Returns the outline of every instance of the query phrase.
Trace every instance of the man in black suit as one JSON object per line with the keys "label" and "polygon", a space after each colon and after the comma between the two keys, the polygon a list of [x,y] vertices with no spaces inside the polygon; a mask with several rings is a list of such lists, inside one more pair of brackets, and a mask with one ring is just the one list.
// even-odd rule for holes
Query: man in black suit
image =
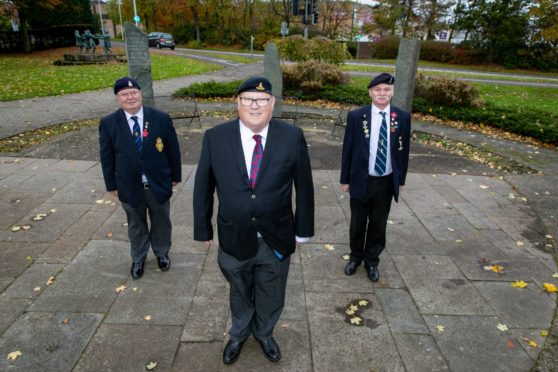
{"label": "man in black suit", "polygon": [[[172,194],[172,187],[181,181],[181,162],[179,145],[173,124],[168,114],[143,105],[140,87],[134,79],[125,77],[115,81],[114,90],[120,109],[101,119],[99,129],[101,164],[107,191],[118,197],[127,215],[132,261],[131,274],[134,279],[138,279],[143,275],[145,259],[151,246],[157,258],[159,267],[163,272],[170,269],[170,259],[168,255],[171,245],[170,198]],[[150,219],[150,229],[147,222],[147,212]]]}
{"label": "man in black suit", "polygon": [[[266,78],[247,79],[238,89],[236,99],[239,118],[217,126],[206,131],[195,179],[193,204],[194,208],[194,240],[207,242],[208,246],[213,243],[212,215],[215,188],[219,199],[217,219],[219,244],[218,261],[222,272],[230,285],[230,305],[232,316],[232,325],[229,331],[230,338],[223,352],[223,363],[232,364],[239,355],[244,342],[252,333],[260,344],[267,359],[273,362],[279,361],[282,353],[271,335],[283,309],[290,256],[295,250],[296,242],[304,242],[314,235],[314,197],[311,167],[305,138],[302,129],[272,118],[275,99],[272,95],[271,84]],[[296,190],[295,204],[296,212],[292,211],[292,193],[293,183]]]}
{"label": "man in black suit", "polygon": [[386,245],[386,227],[392,199],[398,200],[400,189],[405,183],[409,154],[411,117],[409,113],[389,104],[394,93],[393,89],[394,79],[390,74],[382,73],[369,82],[368,88],[372,103],[348,113],[342,153],[341,175],[340,180],[342,191],[350,193],[351,220],[350,225],[350,260],[344,271],[346,275],[353,275],[364,259],[368,277],[373,282],[377,282],[380,276],[378,271],[379,257]]}

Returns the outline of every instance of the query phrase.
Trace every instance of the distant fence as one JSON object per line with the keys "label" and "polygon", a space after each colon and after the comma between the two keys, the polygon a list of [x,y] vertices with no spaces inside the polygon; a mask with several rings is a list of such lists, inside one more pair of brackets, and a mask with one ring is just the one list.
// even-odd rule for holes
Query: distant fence
{"label": "distant fence", "polygon": [[[75,30],[79,30],[81,34],[87,28],[82,25],[65,26],[48,29],[34,30],[30,30],[29,34],[32,50],[41,50],[60,47],[65,47],[75,45]],[[0,32],[0,53],[23,52],[23,41],[21,31],[17,32]]]}

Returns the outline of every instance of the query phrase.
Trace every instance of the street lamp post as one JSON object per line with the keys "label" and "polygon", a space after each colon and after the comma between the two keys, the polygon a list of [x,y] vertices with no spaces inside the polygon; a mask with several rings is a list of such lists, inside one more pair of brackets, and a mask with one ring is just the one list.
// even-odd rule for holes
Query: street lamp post
{"label": "street lamp post", "polygon": [[125,41],[125,34],[123,28],[122,20],[121,9],[121,4],[122,4],[121,0],[118,0],[118,6],[120,22],[122,36],[124,41]]}
{"label": "street lamp post", "polygon": [[136,6],[136,2],[137,1],[133,0],[134,12],[134,20],[136,27],[139,27],[138,22],[137,10]]}
{"label": "street lamp post", "polygon": [[102,33],[103,35],[105,34],[104,29],[102,14],[101,5],[100,0],[98,0],[98,4],[100,20]]}

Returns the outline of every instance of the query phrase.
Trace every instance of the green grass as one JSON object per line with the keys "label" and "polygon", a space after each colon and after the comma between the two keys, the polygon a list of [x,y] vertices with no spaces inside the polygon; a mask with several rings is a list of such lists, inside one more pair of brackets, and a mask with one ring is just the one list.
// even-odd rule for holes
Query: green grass
{"label": "green grass", "polygon": [[[0,55],[0,67],[3,77],[0,81],[0,101],[6,101],[79,92],[111,87],[116,79],[128,75],[127,64],[113,63],[98,65],[66,66],[54,66],[53,62],[58,59],[62,59],[62,53],[74,53],[76,48],[63,48],[29,54]],[[174,56],[166,56],[151,52],[152,74],[154,80],[204,73],[221,69],[222,67],[195,60]]]}

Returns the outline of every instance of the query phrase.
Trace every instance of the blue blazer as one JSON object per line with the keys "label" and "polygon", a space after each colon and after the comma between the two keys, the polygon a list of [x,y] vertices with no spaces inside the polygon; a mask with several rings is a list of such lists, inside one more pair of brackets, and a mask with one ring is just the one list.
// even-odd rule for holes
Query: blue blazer
{"label": "blue blazer", "polygon": [[[364,126],[368,127],[368,133],[371,133],[371,104],[355,110],[348,113],[343,145],[340,184],[349,184],[349,191],[351,198],[359,199],[365,196],[369,174],[370,138],[365,135]],[[389,120],[390,145],[391,163],[393,171],[393,184],[394,198],[398,202],[399,187],[405,184],[408,166],[411,126],[411,114],[391,105],[391,116]]]}
{"label": "blue blazer", "polygon": [[99,128],[100,158],[107,192],[117,190],[120,201],[129,204],[133,207],[138,207],[143,199],[142,166],[151,190],[158,203],[163,204],[172,196],[172,182],[181,182],[181,159],[178,140],[172,121],[168,114],[144,105],[144,130],[147,126],[148,135],[143,140],[142,153],[138,154],[124,111],[120,109],[101,119]]}
{"label": "blue blazer", "polygon": [[[261,165],[253,191],[250,184],[243,151],[238,118],[207,130],[204,136],[201,154],[196,173],[193,198],[194,222],[194,239],[198,241],[213,240],[213,227],[212,218],[215,190],[217,190],[219,204],[217,218],[219,245],[222,250],[239,260],[244,260],[254,257],[258,250],[257,232],[261,234],[268,245],[286,257],[296,251],[295,235],[301,237],[310,237],[314,235],[314,193],[311,166],[306,141],[302,130],[295,126],[276,120],[270,122]],[[292,194],[293,184],[296,190],[294,202],[296,209],[294,213]]]}

